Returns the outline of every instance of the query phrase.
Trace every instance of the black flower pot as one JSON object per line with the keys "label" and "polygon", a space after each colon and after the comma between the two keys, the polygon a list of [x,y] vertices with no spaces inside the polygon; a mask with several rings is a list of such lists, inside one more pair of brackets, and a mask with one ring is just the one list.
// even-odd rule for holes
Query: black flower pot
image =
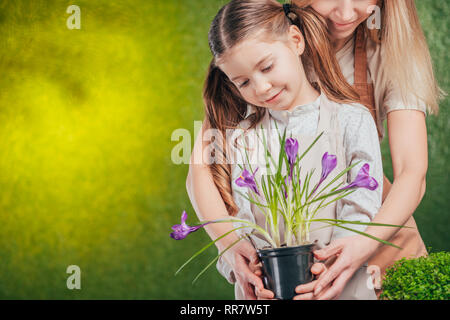
{"label": "black flower pot", "polygon": [[309,244],[293,247],[286,247],[257,250],[258,255],[262,263],[263,277],[265,288],[274,292],[276,299],[289,300],[296,296],[295,289],[298,285],[307,283],[312,281],[313,277],[310,270],[313,263],[313,255],[312,251],[315,250],[315,244]]}

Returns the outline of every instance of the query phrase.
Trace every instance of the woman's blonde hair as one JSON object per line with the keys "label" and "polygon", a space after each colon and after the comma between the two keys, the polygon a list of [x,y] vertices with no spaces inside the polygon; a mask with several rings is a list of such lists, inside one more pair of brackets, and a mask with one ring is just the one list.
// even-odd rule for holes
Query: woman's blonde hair
{"label": "woman's blonde hair", "polygon": [[[410,97],[414,96],[424,102],[431,114],[437,114],[439,110],[439,101],[445,94],[438,86],[434,74],[429,50],[418,16],[414,0],[378,0],[377,4],[381,10],[381,28],[369,30],[365,28],[368,38],[382,46],[381,68],[380,72],[381,80],[378,85],[384,88],[388,88],[394,84],[400,90],[404,103],[411,101]],[[292,0],[300,8],[308,7],[312,4],[313,0]]]}
{"label": "woman's blonde hair", "polygon": [[[242,97],[239,91],[220,68],[215,63],[230,49],[242,41],[262,33],[268,39],[284,39],[288,33],[291,24],[295,24],[301,31],[305,40],[305,50],[302,57],[306,70],[313,70],[316,78],[318,89],[330,99],[342,103],[359,102],[359,96],[347,82],[342,74],[331,44],[325,20],[310,7],[301,8],[291,5],[289,19],[286,15],[282,5],[275,0],[232,0],[220,10],[212,22],[208,36],[210,49],[213,55],[204,87],[203,94],[207,124],[209,128],[216,129],[221,133],[220,139],[216,139],[212,145],[214,149],[216,159],[227,159],[226,150],[226,130],[237,128],[240,122],[244,119],[247,112],[248,104]],[[215,183],[222,197],[230,215],[235,215],[238,209],[232,197],[231,178],[231,168],[227,161],[220,163],[214,163],[209,166]],[[249,128],[255,128],[264,116],[266,109],[258,106],[253,106],[256,112],[249,117]]]}
{"label": "woman's blonde hair", "polygon": [[[383,0],[381,4],[382,12],[382,27],[378,31],[377,38],[381,39],[381,43],[384,47],[382,59],[382,84],[396,83],[399,87],[404,101],[408,101],[406,97],[412,94],[426,103],[429,112],[433,114],[437,114],[439,109],[439,100],[442,96],[443,92],[439,89],[434,75],[430,53],[423,31],[420,24],[414,0]],[[370,38],[374,39],[374,33]]]}

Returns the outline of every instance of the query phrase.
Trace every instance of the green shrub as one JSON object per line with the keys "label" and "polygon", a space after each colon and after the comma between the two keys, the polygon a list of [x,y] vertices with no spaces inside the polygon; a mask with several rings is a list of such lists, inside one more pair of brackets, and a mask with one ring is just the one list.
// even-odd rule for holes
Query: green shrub
{"label": "green shrub", "polygon": [[449,300],[450,296],[450,252],[431,253],[428,257],[422,257],[414,259],[407,259],[403,258],[387,269],[385,277],[382,283],[382,287],[383,291],[380,298],[390,300]]}

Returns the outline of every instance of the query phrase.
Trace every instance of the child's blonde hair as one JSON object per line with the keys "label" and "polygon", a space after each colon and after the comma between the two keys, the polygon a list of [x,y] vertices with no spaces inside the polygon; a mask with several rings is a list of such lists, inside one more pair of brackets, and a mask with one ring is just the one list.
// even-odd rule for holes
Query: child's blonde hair
{"label": "child's blonde hair", "polygon": [[[291,13],[287,18],[282,5],[274,0],[232,0],[220,10],[212,22],[209,34],[209,43],[213,58],[210,64],[203,94],[208,128],[218,129],[221,134],[221,139],[216,139],[213,146],[216,158],[227,159],[226,150],[227,143],[225,130],[236,128],[246,115],[248,104],[244,100],[235,86],[215,63],[230,49],[242,41],[256,35],[262,35],[268,39],[280,39],[286,37],[292,23],[296,25],[303,34],[305,41],[305,50],[302,56],[302,60],[305,65],[305,70],[312,69],[316,76],[317,86],[329,99],[342,103],[347,103],[359,101],[359,96],[347,82],[341,72],[330,41],[326,23],[322,17],[311,8],[307,7],[301,9],[294,5],[290,7]],[[233,199],[231,189],[231,168],[229,164],[223,163],[212,163],[210,167],[214,181],[226,205],[229,214],[235,215],[238,209]],[[256,112],[249,117],[250,128],[255,128],[265,114],[266,109],[258,106],[254,106]],[[217,152],[222,153],[218,158]]]}
{"label": "child's blonde hair", "polygon": [[[381,68],[380,72],[381,80],[379,84],[382,88],[388,88],[391,84],[395,84],[400,91],[405,104],[410,101],[407,97],[414,96],[423,101],[427,105],[428,111],[432,114],[437,114],[439,110],[439,100],[444,96],[444,92],[438,87],[434,74],[429,50],[418,16],[414,0],[378,0],[377,4],[381,10],[381,28],[369,30],[367,27],[365,28],[367,37],[382,46]],[[299,8],[307,8],[312,4],[313,0],[292,0]]]}

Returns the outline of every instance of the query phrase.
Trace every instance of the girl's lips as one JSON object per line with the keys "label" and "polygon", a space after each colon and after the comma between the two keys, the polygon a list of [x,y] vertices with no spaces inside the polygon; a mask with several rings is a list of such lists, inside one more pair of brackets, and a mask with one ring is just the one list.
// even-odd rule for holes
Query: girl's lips
{"label": "girl's lips", "polygon": [[265,101],[266,103],[270,103],[272,102],[277,98],[278,98],[281,93],[282,93],[284,89],[283,88],[280,92],[271,98]]}

